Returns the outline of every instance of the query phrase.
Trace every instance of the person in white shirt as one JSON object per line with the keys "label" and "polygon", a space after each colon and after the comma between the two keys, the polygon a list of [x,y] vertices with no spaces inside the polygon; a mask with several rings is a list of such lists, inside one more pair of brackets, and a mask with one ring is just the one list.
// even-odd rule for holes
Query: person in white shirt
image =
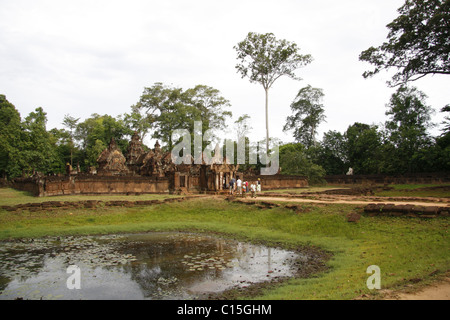
{"label": "person in white shirt", "polygon": [[252,198],[256,198],[256,186],[253,182],[250,187],[251,193],[252,194]]}
{"label": "person in white shirt", "polygon": [[242,180],[238,177],[237,181],[236,182],[237,190],[240,195],[242,195]]}

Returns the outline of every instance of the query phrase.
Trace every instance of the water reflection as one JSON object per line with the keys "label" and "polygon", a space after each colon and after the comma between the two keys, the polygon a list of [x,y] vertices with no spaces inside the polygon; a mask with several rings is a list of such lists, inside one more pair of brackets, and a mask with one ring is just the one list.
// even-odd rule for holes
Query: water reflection
{"label": "water reflection", "polygon": [[[23,242],[0,242],[0,299],[115,299],[193,299],[209,293],[219,293],[227,289],[238,286],[242,287],[279,277],[290,277],[295,271],[295,262],[306,257],[288,251],[203,235],[184,233],[148,233],[124,235],[48,238]],[[70,265],[77,265],[81,270],[81,290],[68,290],[66,282],[69,276],[66,271]]]}

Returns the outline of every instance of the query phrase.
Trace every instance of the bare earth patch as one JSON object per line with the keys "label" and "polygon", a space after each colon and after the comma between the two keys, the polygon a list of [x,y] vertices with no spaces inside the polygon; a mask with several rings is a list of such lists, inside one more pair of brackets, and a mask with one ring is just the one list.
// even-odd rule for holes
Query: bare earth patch
{"label": "bare earth patch", "polygon": [[448,277],[443,280],[412,293],[404,293],[386,292],[384,299],[387,300],[450,300],[450,278]]}

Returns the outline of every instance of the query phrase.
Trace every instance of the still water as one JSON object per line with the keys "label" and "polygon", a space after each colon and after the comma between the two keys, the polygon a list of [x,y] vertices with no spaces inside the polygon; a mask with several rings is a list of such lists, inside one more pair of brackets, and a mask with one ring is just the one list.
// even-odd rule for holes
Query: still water
{"label": "still water", "polygon": [[[297,262],[307,259],[298,253],[207,235],[187,233],[158,233],[98,236],[54,237],[22,241],[0,241],[0,299],[59,299],[64,300],[83,299],[87,300],[104,299],[158,299],[196,299],[212,293],[219,293],[234,287],[245,287],[255,283],[293,276],[296,272]],[[74,265],[79,268],[78,283],[81,289],[69,289],[68,283],[74,275],[68,267]]]}

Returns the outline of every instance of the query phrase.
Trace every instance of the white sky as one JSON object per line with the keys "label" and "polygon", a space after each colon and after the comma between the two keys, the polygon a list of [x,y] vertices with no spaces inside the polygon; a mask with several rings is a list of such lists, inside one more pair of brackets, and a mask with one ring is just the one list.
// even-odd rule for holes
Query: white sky
{"label": "white sky", "polygon": [[[285,134],[282,130],[287,116],[291,115],[290,106],[298,91],[309,84],[324,90],[326,122],[320,125],[318,139],[328,130],[344,131],[355,122],[377,124],[385,122],[386,104],[395,89],[387,87],[386,82],[390,77],[385,73],[366,80],[361,73],[373,67],[358,60],[359,54],[371,46],[377,46],[386,40],[388,30],[385,26],[398,16],[397,10],[405,0],[279,0],[275,1],[259,0],[197,1],[167,0],[163,1],[43,0],[0,0],[0,91],[20,111],[22,119],[37,107],[43,107],[48,117],[48,128],[61,127],[65,113],[84,120],[94,113],[116,116],[130,111],[130,106],[137,102],[144,89],[158,82],[186,89],[202,84],[217,88],[232,105],[233,118],[230,124],[244,113],[251,115],[254,141],[265,138],[264,90],[261,85],[251,83],[236,72],[236,51],[232,48],[251,31],[261,33],[273,32],[276,37],[297,43],[303,54],[310,53],[315,61],[297,72],[303,81],[280,78],[271,89],[269,99],[270,135],[286,142],[293,140],[291,133]],[[439,124],[444,116],[438,111],[449,102],[450,76],[429,76],[412,84],[429,96],[427,102],[437,111],[432,120]],[[230,130],[228,138],[234,138],[234,133]],[[438,134],[440,126],[432,132]]]}

